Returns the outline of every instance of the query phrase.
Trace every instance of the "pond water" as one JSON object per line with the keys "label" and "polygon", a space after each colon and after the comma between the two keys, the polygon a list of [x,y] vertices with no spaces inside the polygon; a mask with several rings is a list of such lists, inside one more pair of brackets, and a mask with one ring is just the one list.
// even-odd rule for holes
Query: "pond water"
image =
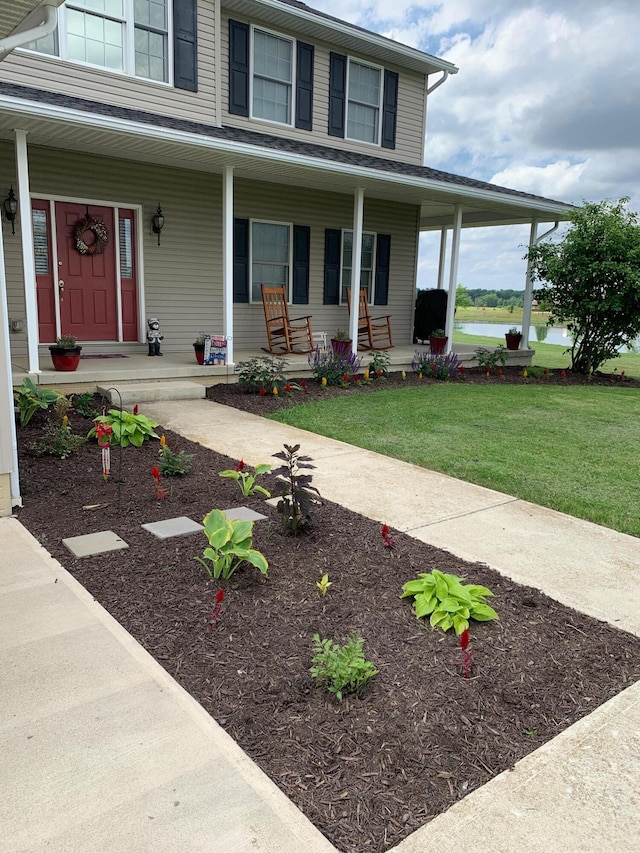
{"label": "pond water", "polygon": [[[499,323],[483,323],[455,321],[454,331],[465,334],[485,336],[500,339],[504,344],[504,335],[513,325],[521,330],[521,324],[515,323],[511,324]],[[566,329],[562,327],[549,327],[545,325],[531,325],[529,333],[529,343],[542,342],[569,347],[571,343],[571,339]],[[621,347],[622,352],[638,352],[640,348],[640,337],[631,348]]]}

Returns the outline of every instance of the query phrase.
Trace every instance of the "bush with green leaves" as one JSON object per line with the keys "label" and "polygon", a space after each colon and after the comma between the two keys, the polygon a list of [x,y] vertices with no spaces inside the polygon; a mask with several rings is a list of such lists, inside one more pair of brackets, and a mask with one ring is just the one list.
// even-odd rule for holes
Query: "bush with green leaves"
{"label": "bush with green leaves", "polygon": [[371,377],[387,377],[389,372],[390,357],[387,351],[375,351],[370,354],[370,359],[368,367],[369,371]]}
{"label": "bush with green leaves", "polygon": [[287,363],[284,358],[277,356],[255,356],[245,361],[239,362],[235,368],[238,375],[238,385],[247,393],[258,394],[262,388],[266,393],[271,393],[274,387],[280,388],[285,383],[285,370]]}
{"label": "bush with green leaves", "polygon": [[153,430],[159,425],[154,421],[141,414],[133,414],[124,410],[110,409],[106,415],[101,415],[95,418],[93,427],[88,434],[88,438],[97,436],[96,428],[99,423],[112,428],[111,446],[120,446],[124,448],[130,445],[140,448],[147,439],[160,437]]}
{"label": "bush with green leaves", "polygon": [[326,386],[339,386],[343,384],[345,375],[351,377],[357,374],[361,365],[361,358],[351,351],[346,353],[336,353],[331,349],[324,349],[318,346],[308,356],[308,362],[313,376],[320,384],[324,378]]}
{"label": "bush with green leaves", "polygon": [[195,455],[188,453],[169,444],[163,434],[160,439],[160,443],[158,467],[162,476],[167,477],[173,477],[186,475],[190,470]]}
{"label": "bush with green leaves", "polygon": [[354,635],[342,646],[329,639],[321,639],[318,634],[313,634],[313,650],[312,665],[310,672],[318,686],[322,686],[335,695],[338,700],[342,700],[344,694],[360,692],[379,671],[372,662],[365,658],[363,652],[363,638]]}
{"label": "bush with green leaves", "polygon": [[194,558],[202,564],[211,578],[229,579],[243,562],[247,562],[259,569],[262,574],[266,576],[268,572],[268,562],[262,553],[252,548],[253,521],[229,520],[223,511],[214,509],[203,520],[205,534],[209,542],[209,547],[204,549],[202,557]]}
{"label": "bush with green leaves", "polygon": [[446,633],[452,626],[458,636],[469,627],[469,620],[484,621],[497,620],[499,617],[495,610],[485,603],[485,598],[494,595],[489,589],[480,585],[462,583],[463,578],[434,569],[431,573],[421,573],[419,578],[405,583],[402,588],[402,598],[413,597],[416,616],[419,619],[429,615],[431,627],[441,627]]}
{"label": "bush with green leaves", "polygon": [[442,381],[456,377],[462,364],[456,354],[452,352],[448,354],[431,353],[430,351],[420,352],[416,351],[412,363],[412,367],[414,371],[426,378],[430,377]]}
{"label": "bush with green leaves", "polygon": [[44,426],[42,438],[38,441],[33,443],[31,448],[38,454],[55,456],[63,460],[75,452],[87,441],[86,437],[72,433],[71,426],[66,415],[59,419],[57,418]]}
{"label": "bush with green leaves", "polygon": [[15,405],[19,413],[20,426],[27,426],[35,413],[39,410],[46,410],[57,401],[60,396],[60,392],[50,389],[42,387],[36,385],[31,378],[25,377],[21,386],[17,386],[13,388]]}
{"label": "bush with green leaves", "polygon": [[543,283],[535,296],[550,309],[549,325],[565,323],[573,342],[570,348],[572,370],[586,375],[595,370],[605,361],[619,356],[622,347],[631,345],[640,333],[640,227],[637,214],[627,210],[628,197],[615,202],[585,203],[569,212],[570,228],[560,242],[543,241],[531,247],[527,255],[533,278]]}
{"label": "bush with green leaves", "polygon": [[499,366],[503,367],[506,364],[508,357],[506,348],[500,345],[493,350],[484,348],[477,348],[474,353],[474,357],[479,367],[483,369],[493,369]]}
{"label": "bush with green leaves", "polygon": [[278,479],[276,494],[279,498],[277,509],[282,516],[283,527],[291,533],[306,532],[312,527],[312,516],[311,512],[313,505],[321,504],[319,491],[311,485],[312,475],[301,472],[316,468],[310,464],[311,457],[299,455],[300,444],[290,445],[284,444],[284,450],[273,456],[284,461],[284,465],[271,471]]}
{"label": "bush with green leaves", "polygon": [[93,402],[93,395],[90,391],[85,393],[74,395],[72,404],[75,411],[83,417],[93,420],[99,413]]}

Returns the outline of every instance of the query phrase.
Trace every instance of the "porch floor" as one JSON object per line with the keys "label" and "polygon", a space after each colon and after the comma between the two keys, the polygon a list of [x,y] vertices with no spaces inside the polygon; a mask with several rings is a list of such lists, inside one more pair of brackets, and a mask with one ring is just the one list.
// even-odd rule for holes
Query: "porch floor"
{"label": "porch floor", "polygon": [[[95,358],[82,358],[76,372],[57,372],[52,368],[48,352],[41,352],[40,374],[29,374],[27,357],[12,357],[12,381],[14,386],[20,385],[26,376],[30,376],[36,384],[53,387],[72,393],[95,390],[98,385],[161,381],[176,379],[188,379],[205,385],[235,381],[235,365],[252,357],[266,354],[260,350],[244,350],[235,352],[235,363],[219,366],[201,366],[196,363],[193,352],[167,352],[161,357],[150,357],[145,353],[129,354],[125,357]],[[428,345],[395,346],[389,351],[391,370],[411,370],[411,363],[416,351],[428,350]],[[302,376],[310,374],[306,355],[286,355],[286,373],[292,376]],[[508,352],[508,365],[530,365],[535,351],[528,349]],[[477,346],[456,343],[452,348],[464,365],[471,365]],[[368,364],[370,352],[361,352],[363,370]]]}

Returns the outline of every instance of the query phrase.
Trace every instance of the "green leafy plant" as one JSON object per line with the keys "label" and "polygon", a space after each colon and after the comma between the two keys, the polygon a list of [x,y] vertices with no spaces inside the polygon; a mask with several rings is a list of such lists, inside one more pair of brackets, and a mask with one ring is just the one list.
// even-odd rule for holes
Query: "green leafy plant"
{"label": "green leafy plant", "polygon": [[94,427],[88,432],[88,438],[97,437],[97,425],[101,424],[111,427],[112,431],[111,446],[116,446],[120,445],[124,448],[130,445],[141,447],[144,441],[151,438],[160,438],[153,430],[159,425],[154,421],[141,414],[134,414],[116,409],[110,409],[106,415],[97,416],[94,421]]}
{"label": "green leafy plant", "polygon": [[351,340],[350,335],[345,331],[341,329],[338,329],[333,337],[334,340],[347,342]]}
{"label": "green leafy plant", "polygon": [[285,376],[286,360],[277,356],[256,356],[237,364],[238,384],[246,393],[260,393],[261,389],[271,394],[273,387],[277,388],[285,382]]}
{"label": "green leafy plant", "polygon": [[441,328],[436,328],[438,329],[434,329],[430,334],[430,337],[441,338],[442,338],[446,337],[446,333],[445,329]]}
{"label": "green leafy plant", "polygon": [[416,351],[412,363],[412,367],[415,372],[422,375],[425,378],[430,377],[441,381],[445,381],[456,376],[461,368],[461,363],[456,354],[452,352],[448,354],[441,353],[421,352]]}
{"label": "green leafy plant", "polygon": [[84,436],[73,434],[66,413],[47,424],[44,428],[42,438],[32,445],[33,450],[40,455],[49,455],[64,459],[80,448],[87,440]]}
{"label": "green leafy plant", "polygon": [[239,486],[243,496],[253,496],[258,492],[267,498],[271,497],[271,493],[266,489],[255,482],[257,477],[266,474],[271,470],[271,466],[265,463],[255,466],[253,475],[246,470],[245,462],[241,459],[234,469],[228,469],[218,473],[220,477],[236,480]]}
{"label": "green leafy plant", "polygon": [[310,464],[311,457],[299,455],[300,444],[290,445],[284,444],[284,451],[274,454],[275,458],[283,460],[285,464],[271,472],[279,478],[277,495],[280,499],[277,505],[278,512],[282,514],[283,527],[293,533],[308,531],[312,525],[311,511],[314,504],[321,504],[319,491],[311,485],[312,475],[300,472],[316,468]]}
{"label": "green leafy plant", "polygon": [[379,378],[388,376],[390,363],[390,357],[388,353],[384,351],[374,351],[371,355],[368,367],[370,374]]}
{"label": "green leafy plant", "polygon": [[479,367],[490,370],[499,366],[505,366],[508,357],[506,348],[500,345],[495,350],[491,350],[484,348],[480,348],[476,349],[474,355]]}
{"label": "green leafy plant", "polygon": [[77,346],[77,340],[75,336],[70,334],[58,337],[55,344],[56,347],[62,349],[75,349]]}
{"label": "green leafy plant", "polygon": [[183,450],[179,450],[170,445],[163,433],[160,437],[160,443],[158,467],[162,476],[167,477],[172,477],[186,475],[190,471],[194,456],[194,454],[189,454]]}
{"label": "green leafy plant", "polygon": [[518,328],[514,326],[514,327],[509,328],[506,334],[511,335],[519,335],[521,334]]}
{"label": "green leafy plant", "polygon": [[50,406],[56,402],[60,395],[60,392],[46,388],[41,388],[34,383],[29,377],[25,377],[21,386],[14,387],[14,401],[19,413],[20,425],[25,427],[30,422],[34,414],[39,410],[46,410]]}
{"label": "green leafy plant", "polygon": [[74,395],[72,399],[73,408],[77,413],[83,417],[88,418],[93,420],[99,413],[93,403],[93,395],[90,391],[82,394]]}
{"label": "green leafy plant", "polygon": [[327,593],[329,588],[332,584],[329,580],[328,572],[322,576],[321,580],[316,582],[316,586],[320,591],[323,597],[325,597]]}
{"label": "green leafy plant", "polygon": [[481,585],[463,584],[462,579],[457,576],[434,569],[431,573],[421,573],[419,578],[405,583],[402,588],[402,598],[413,597],[416,616],[419,619],[429,615],[431,627],[441,627],[445,632],[453,627],[458,636],[469,627],[469,620],[484,621],[497,620],[499,617],[495,610],[485,603],[485,598],[494,595],[489,589]]}
{"label": "green leafy plant", "polygon": [[338,353],[331,350],[325,350],[318,346],[308,356],[308,363],[315,379],[322,384],[330,386],[339,386],[344,383],[343,377],[347,375],[352,376],[358,373],[361,363],[361,358],[351,351]]}
{"label": "green leafy plant", "polygon": [[228,520],[224,512],[214,509],[203,520],[205,534],[209,542],[209,547],[204,549],[202,557],[195,557],[204,567],[211,578],[229,579],[243,562],[247,562],[256,567],[265,576],[268,572],[268,562],[262,553],[252,548],[253,521]]}
{"label": "green leafy plant", "polygon": [[321,639],[318,634],[313,634],[313,652],[312,665],[310,672],[318,686],[322,686],[335,695],[338,700],[342,700],[343,695],[347,693],[356,693],[363,689],[367,684],[379,671],[372,662],[365,659],[363,652],[363,638],[354,635],[342,646],[329,639]]}

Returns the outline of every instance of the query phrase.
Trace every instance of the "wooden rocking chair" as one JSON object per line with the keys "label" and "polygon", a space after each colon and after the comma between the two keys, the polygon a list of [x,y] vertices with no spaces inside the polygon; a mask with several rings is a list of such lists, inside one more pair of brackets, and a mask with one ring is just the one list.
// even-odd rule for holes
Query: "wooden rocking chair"
{"label": "wooden rocking chair", "polygon": [[275,354],[292,353],[308,353],[314,349],[312,337],[311,316],[299,317],[290,320],[288,314],[287,298],[284,286],[269,287],[261,284],[262,298],[268,342],[268,347],[262,347],[263,351]]}
{"label": "wooden rocking chair", "polygon": [[[358,342],[358,349],[365,350],[383,350],[393,348],[392,335],[390,323],[391,315],[375,317],[370,317],[366,289],[359,290]],[[346,288],[349,310],[351,310],[351,288]]]}

